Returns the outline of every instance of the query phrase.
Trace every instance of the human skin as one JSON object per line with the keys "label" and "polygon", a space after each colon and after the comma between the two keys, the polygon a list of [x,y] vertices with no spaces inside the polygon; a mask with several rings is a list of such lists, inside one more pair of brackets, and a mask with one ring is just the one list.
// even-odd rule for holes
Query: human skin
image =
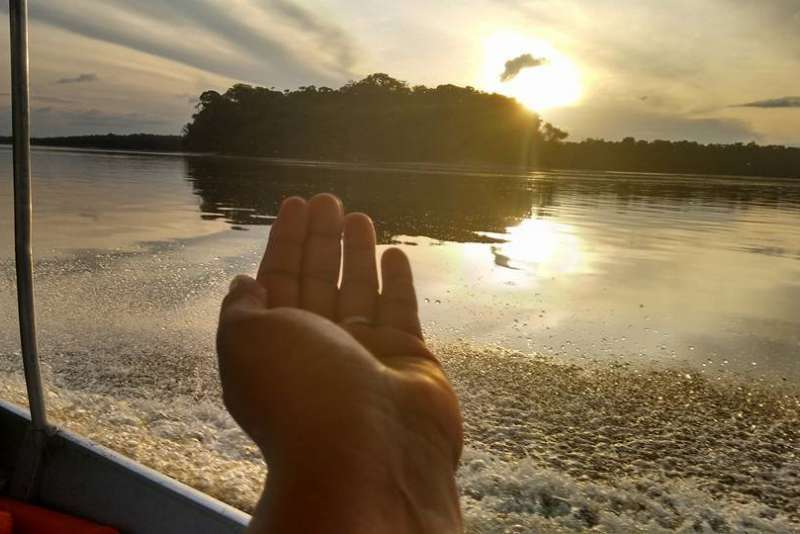
{"label": "human skin", "polygon": [[391,247],[382,254],[380,293],[374,227],[368,216],[356,212],[345,216],[339,199],[324,193],[306,201],[298,197],[286,198],[270,231],[268,244],[256,279],[241,275],[235,278],[221,308],[217,341],[224,402],[234,418],[258,445],[268,466],[268,477],[248,531],[252,533],[457,533],[462,529],[455,473],[462,448],[462,425],[458,400],[438,361],[423,343],[410,265],[403,251]]}

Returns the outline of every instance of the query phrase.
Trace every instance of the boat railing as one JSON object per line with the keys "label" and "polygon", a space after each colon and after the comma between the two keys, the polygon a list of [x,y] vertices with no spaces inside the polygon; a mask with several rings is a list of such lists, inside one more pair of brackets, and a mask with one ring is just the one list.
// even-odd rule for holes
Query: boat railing
{"label": "boat railing", "polygon": [[31,420],[31,424],[23,451],[12,480],[12,494],[22,498],[30,498],[34,494],[48,429],[44,391],[42,386],[36,337],[33,272],[31,216],[32,206],[30,176],[29,76],[28,60],[27,0],[9,0],[12,102],[13,158],[13,185],[15,261],[20,340]]}
{"label": "boat railing", "polygon": [[[167,534],[190,532],[201,534],[239,534],[250,521],[246,514],[88,440],[48,424],[44,391],[40,372],[36,337],[32,243],[32,197],[31,193],[27,9],[27,0],[9,0],[11,56],[15,260],[20,337],[29,408],[29,413],[0,399],[0,457],[2,467],[12,472],[8,491],[13,497],[114,526],[131,533],[157,532]],[[6,482],[0,472],[0,487]]]}

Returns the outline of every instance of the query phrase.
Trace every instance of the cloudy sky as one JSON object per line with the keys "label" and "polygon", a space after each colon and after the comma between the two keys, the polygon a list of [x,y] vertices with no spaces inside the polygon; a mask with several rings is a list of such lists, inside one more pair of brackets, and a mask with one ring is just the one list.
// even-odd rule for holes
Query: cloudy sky
{"label": "cloudy sky", "polygon": [[[223,90],[238,81],[284,89],[310,84],[336,87],[372,72],[385,72],[414,84],[451,83],[498,91],[504,62],[530,53],[515,65],[531,72],[553,68],[559,57],[569,66],[570,86],[556,74],[538,78],[530,87],[552,95],[575,93],[568,103],[544,106],[539,111],[545,119],[569,131],[571,137],[692,139],[707,142],[752,141],[800,145],[800,0],[484,0],[436,2],[420,0],[358,2],[341,0],[29,0],[33,131],[38,136],[104,132],[141,132],[177,133],[190,116],[197,96],[205,89]],[[0,76],[0,134],[10,131],[8,46]],[[8,27],[3,23],[0,38],[8,44]],[[7,15],[7,2],[1,2],[0,10]]]}

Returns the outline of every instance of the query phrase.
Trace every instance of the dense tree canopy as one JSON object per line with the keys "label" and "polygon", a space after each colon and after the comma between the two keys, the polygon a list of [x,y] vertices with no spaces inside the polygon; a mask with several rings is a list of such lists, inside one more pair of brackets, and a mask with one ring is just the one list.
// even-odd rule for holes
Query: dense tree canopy
{"label": "dense tree canopy", "polygon": [[[746,144],[703,144],[687,141],[638,141],[630,137],[617,141],[589,139],[578,142],[566,142],[567,133],[546,122],[512,98],[448,84],[430,88],[420,85],[412,87],[386,74],[376,73],[338,88],[305,86],[293,91],[236,84],[222,94],[211,90],[201,94],[196,110],[182,137],[144,134],[120,135],[115,134],[33,139],[34,144],[60,146],[150,150],[180,150],[238,155],[324,160],[418,162],[507,165],[526,168],[581,169],[640,172],[659,172],[787,177],[800,178],[800,148]],[[0,138],[0,142],[10,142],[10,138]]]}
{"label": "dense tree canopy", "polygon": [[200,97],[196,112],[185,128],[185,148],[193,151],[308,159],[502,164],[526,167],[727,174],[800,177],[800,149],[781,146],[760,146],[755,144],[707,145],[686,141],[637,141],[631,137],[619,142],[589,139],[577,143],[564,141],[568,135],[506,96],[448,84],[432,88],[408,85],[386,74],[376,73],[337,89],[309,86],[283,91],[237,84],[222,94],[207,90]]}
{"label": "dense tree canopy", "polygon": [[378,73],[336,89],[308,86],[290,92],[238,84],[221,94],[211,90],[202,94],[192,120],[185,128],[186,147],[191,150],[295,158],[396,161],[479,162],[525,164],[538,163],[535,148],[543,142],[564,138],[567,134],[542,121],[535,113],[526,110],[514,100],[501,95],[484,93],[473,88],[444,85],[433,88],[422,86],[412,87],[385,74]]}

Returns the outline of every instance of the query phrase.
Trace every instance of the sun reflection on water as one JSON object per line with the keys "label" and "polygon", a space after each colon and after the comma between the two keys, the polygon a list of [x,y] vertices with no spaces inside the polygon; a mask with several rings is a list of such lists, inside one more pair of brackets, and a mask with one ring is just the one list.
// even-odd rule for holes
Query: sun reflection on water
{"label": "sun reflection on water", "polygon": [[526,219],[516,226],[507,229],[505,234],[482,234],[488,237],[501,238],[504,242],[492,247],[496,264],[502,267],[525,270],[543,276],[574,273],[586,269],[586,260],[582,242],[573,226],[544,219]]}

